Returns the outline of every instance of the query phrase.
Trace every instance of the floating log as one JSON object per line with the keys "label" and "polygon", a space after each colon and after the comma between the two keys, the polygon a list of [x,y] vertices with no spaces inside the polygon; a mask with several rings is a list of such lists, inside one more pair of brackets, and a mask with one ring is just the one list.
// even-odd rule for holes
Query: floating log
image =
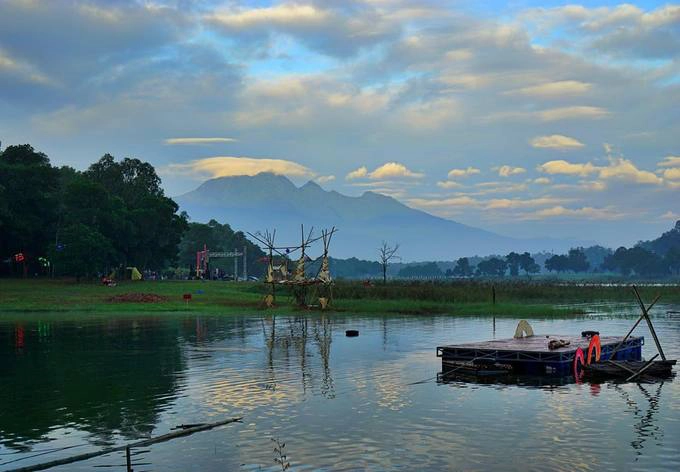
{"label": "floating log", "polygon": [[11,470],[7,472],[30,472],[48,469],[54,467],[90,459],[96,457],[116,452],[125,451],[135,447],[143,447],[181,437],[208,430],[231,423],[240,421],[243,417],[238,417],[185,429],[155,437],[142,440],[120,446],[111,447],[88,453],[81,454],[65,458],[43,463]]}

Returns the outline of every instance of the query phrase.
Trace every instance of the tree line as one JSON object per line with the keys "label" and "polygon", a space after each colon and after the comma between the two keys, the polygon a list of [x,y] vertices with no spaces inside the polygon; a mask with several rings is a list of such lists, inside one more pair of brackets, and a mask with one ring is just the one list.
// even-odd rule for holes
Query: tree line
{"label": "tree line", "polygon": [[78,278],[106,274],[131,266],[144,270],[159,271],[167,267],[180,265],[189,271],[194,268],[196,251],[206,244],[214,252],[246,247],[251,273],[260,274],[263,270],[258,261],[264,254],[259,248],[246,239],[244,234],[214,221],[205,224],[188,222],[188,214],[179,212],[178,204],[164,194],[159,177],[151,164],[130,157],[117,161],[108,153],[82,172],[67,166],[53,167],[47,156],[28,145],[7,146],[0,154],[0,274],[74,276]]}

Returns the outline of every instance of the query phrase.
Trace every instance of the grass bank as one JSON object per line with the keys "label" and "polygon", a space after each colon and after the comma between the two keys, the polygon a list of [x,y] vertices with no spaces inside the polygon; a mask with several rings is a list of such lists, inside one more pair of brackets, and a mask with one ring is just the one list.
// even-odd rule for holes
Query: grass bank
{"label": "grass bank", "polygon": [[[497,283],[474,281],[438,282],[391,282],[385,285],[379,284],[367,287],[360,283],[339,281],[334,286],[334,301],[331,311],[368,314],[420,314],[489,315],[517,317],[537,317],[579,315],[584,313],[583,309],[563,306],[605,302],[633,302],[630,287],[625,286],[569,284],[519,281]],[[0,279],[0,313],[59,312],[75,312],[105,314],[178,313],[250,314],[263,312],[262,298],[268,289],[264,284],[202,281],[149,281],[120,283],[115,287],[107,287],[97,283],[60,280],[30,280]],[[639,289],[648,302],[658,293],[662,295],[662,301],[668,303],[680,302],[680,288],[676,286],[644,286]],[[291,312],[302,310],[293,306],[285,288],[277,289],[278,311]],[[182,297],[189,292],[193,299],[187,304]],[[496,304],[491,303],[493,289],[496,294]]]}

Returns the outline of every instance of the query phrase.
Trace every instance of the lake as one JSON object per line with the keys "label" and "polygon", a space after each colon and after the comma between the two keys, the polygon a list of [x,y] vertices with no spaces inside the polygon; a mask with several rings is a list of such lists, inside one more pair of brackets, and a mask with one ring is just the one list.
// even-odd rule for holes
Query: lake
{"label": "lake", "polygon": [[[518,320],[486,317],[410,316],[379,317],[309,314],[294,316],[82,316],[55,322],[58,314],[33,315],[22,322],[16,316],[0,318],[0,470],[8,470],[166,433],[177,425],[209,422],[242,415],[243,421],[132,452],[135,470],[191,471],[282,470],[274,461],[273,438],[282,443],[292,470],[612,470],[680,470],[680,382],[676,380],[647,384],[528,382],[510,385],[436,382],[442,364],[435,354],[436,345],[511,337]],[[590,328],[606,335],[625,335],[638,313],[631,304],[613,313],[605,306],[591,306],[596,313],[574,319],[529,320],[537,333],[574,334]],[[668,358],[680,358],[680,316],[664,314],[678,306],[655,307],[654,323]],[[124,453],[117,453],[50,470],[91,470],[95,466],[125,471]],[[635,332],[645,336],[644,357],[650,357],[657,351],[644,323]],[[346,338],[345,329],[359,329],[359,337]]]}

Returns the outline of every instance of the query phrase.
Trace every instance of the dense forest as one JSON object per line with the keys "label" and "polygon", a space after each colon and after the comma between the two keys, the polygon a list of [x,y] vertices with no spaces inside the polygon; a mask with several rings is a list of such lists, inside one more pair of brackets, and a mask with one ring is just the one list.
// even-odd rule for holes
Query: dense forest
{"label": "dense forest", "polygon": [[[177,204],[164,194],[159,177],[151,164],[132,158],[117,161],[108,153],[81,172],[68,166],[53,167],[47,156],[27,144],[8,147],[0,152],[0,275],[94,277],[133,266],[145,272],[161,273],[171,277],[190,277],[195,269],[196,251],[206,246],[212,251],[246,250],[249,275],[261,276],[265,268],[265,254],[242,233],[214,220],[206,224],[189,221],[189,215],[180,212]],[[680,221],[657,239],[640,242],[631,248],[621,247],[614,251],[600,246],[572,249],[566,254],[533,254],[512,252],[504,256],[466,257],[450,262],[394,263],[387,273],[400,278],[484,277],[529,276],[543,272],[584,274],[598,272],[617,273],[624,276],[663,277],[680,275]],[[336,278],[372,278],[382,275],[382,265],[375,261],[330,258],[330,270]],[[211,267],[233,274],[233,259],[211,261]]]}
{"label": "dense forest", "polygon": [[179,213],[177,203],[164,195],[160,179],[152,165],[137,159],[126,158],[120,161],[107,154],[82,172],[69,167],[53,167],[45,154],[34,150],[30,145],[8,146],[0,155],[0,275],[45,275],[87,277],[109,274],[118,269],[134,266],[141,270],[158,272],[169,267],[182,266],[187,276],[195,259],[196,251],[206,244],[214,251],[247,247],[253,275],[262,273],[262,267],[256,261],[264,255],[259,248],[248,241],[242,233],[232,231],[230,227],[213,221],[207,224],[189,223],[186,213]]}

